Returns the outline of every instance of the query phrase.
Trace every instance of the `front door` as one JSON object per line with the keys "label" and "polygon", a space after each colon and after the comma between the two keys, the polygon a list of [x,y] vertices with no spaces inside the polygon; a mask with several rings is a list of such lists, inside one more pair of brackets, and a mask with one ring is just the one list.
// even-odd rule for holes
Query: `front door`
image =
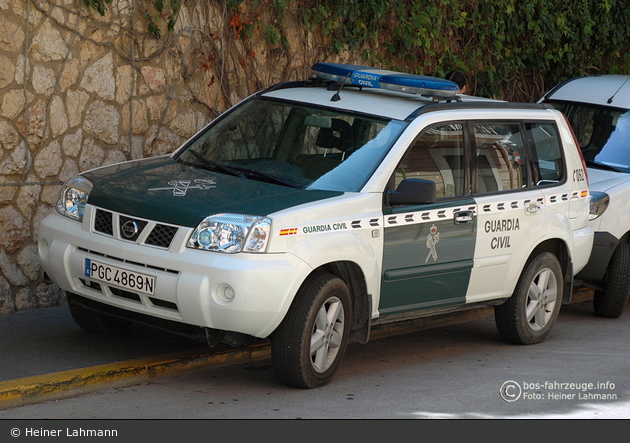
{"label": "front door", "polygon": [[470,197],[470,179],[467,172],[467,157],[463,126],[457,122],[433,126],[424,131],[414,142],[395,172],[395,186],[407,178],[420,178],[436,182],[437,203],[389,208],[384,209],[384,248],[382,281],[379,307],[380,315],[384,316],[465,303],[475,249],[475,236],[477,225],[474,200]]}

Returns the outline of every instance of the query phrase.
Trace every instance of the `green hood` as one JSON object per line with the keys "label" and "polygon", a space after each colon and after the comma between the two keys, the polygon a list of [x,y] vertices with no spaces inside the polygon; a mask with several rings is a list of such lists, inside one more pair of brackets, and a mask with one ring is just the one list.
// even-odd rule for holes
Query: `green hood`
{"label": "green hood", "polygon": [[249,214],[264,216],[293,206],[341,195],[341,192],[297,189],[195,168],[180,164],[168,156],[164,156],[113,165],[86,172],[82,174],[94,183],[88,199],[89,204],[103,208],[134,216],[183,226],[194,227],[204,218],[209,215],[226,212]]}

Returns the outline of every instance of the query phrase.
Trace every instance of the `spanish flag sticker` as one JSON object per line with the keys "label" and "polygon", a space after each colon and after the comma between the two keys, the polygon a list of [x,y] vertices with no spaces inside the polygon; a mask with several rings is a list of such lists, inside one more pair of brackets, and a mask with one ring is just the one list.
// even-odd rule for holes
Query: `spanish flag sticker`
{"label": "spanish flag sticker", "polygon": [[297,233],[297,228],[291,228],[289,229],[282,229],[279,234],[280,236],[293,235]]}

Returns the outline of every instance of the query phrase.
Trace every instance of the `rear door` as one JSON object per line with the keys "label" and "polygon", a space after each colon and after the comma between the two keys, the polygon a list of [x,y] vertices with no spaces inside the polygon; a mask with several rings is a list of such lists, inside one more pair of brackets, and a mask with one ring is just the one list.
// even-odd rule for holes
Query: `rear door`
{"label": "rear door", "polygon": [[[467,297],[467,303],[480,302],[509,296],[519,277],[520,270],[535,244],[547,235],[546,229],[547,225],[546,218],[547,202],[538,185],[544,183],[538,173],[530,166],[528,145],[533,146],[530,130],[520,121],[471,121],[471,141],[475,152],[474,163],[473,186],[479,225],[475,257],[475,264]],[[551,160],[556,155],[549,155],[549,160],[544,163],[547,167],[562,167]],[[533,162],[536,166],[538,159],[534,149]]]}

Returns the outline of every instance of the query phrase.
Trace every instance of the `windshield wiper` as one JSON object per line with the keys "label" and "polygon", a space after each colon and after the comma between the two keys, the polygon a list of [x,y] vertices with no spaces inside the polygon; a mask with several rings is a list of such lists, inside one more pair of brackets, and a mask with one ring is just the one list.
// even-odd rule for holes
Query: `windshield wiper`
{"label": "windshield wiper", "polygon": [[219,169],[232,175],[237,176],[242,178],[246,178],[245,174],[242,171],[211,160],[209,160],[204,157],[198,152],[192,149],[185,151],[192,154],[197,159],[203,163],[204,165],[213,169]]}
{"label": "windshield wiper", "polygon": [[616,172],[623,172],[618,168],[616,168],[607,164],[598,162],[591,160],[585,160],[585,162],[587,166],[596,168],[601,169],[608,170]]}
{"label": "windshield wiper", "polygon": [[219,169],[232,175],[244,178],[252,178],[250,176],[254,176],[257,178],[263,178],[274,183],[290,187],[302,189],[303,186],[270,174],[259,171],[241,167],[233,167],[207,159],[203,155],[193,149],[186,151],[194,155],[193,156],[204,164],[204,165],[213,169]]}
{"label": "windshield wiper", "polygon": [[257,178],[263,178],[277,184],[279,184],[290,187],[301,189],[305,187],[274,175],[256,170],[247,168],[238,167],[238,172],[242,171],[246,175],[254,176]]}

